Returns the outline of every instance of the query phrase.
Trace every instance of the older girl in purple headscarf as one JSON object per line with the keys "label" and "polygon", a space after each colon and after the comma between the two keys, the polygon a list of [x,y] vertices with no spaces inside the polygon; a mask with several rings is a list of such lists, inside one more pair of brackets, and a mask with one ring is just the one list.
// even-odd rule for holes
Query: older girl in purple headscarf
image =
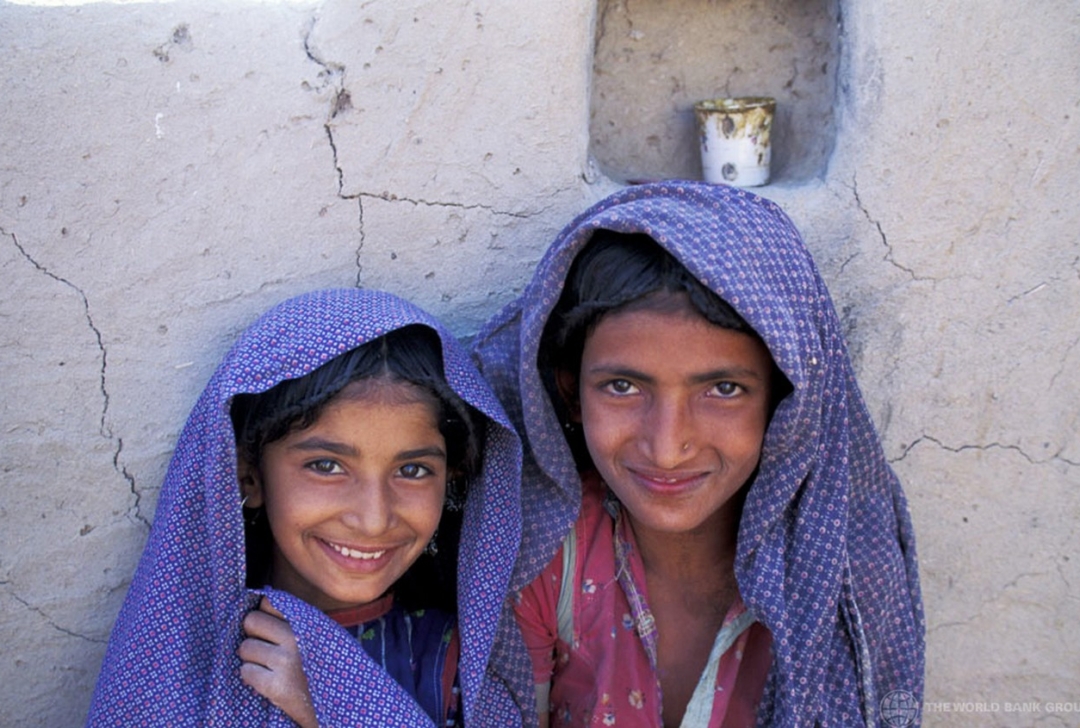
{"label": "older girl in purple headscarf", "polygon": [[477,339],[475,353],[527,442],[523,486],[525,531],[514,583],[517,616],[531,655],[541,725],[690,726],[900,726],[917,724],[923,677],[923,621],[911,524],[901,487],[887,463],[855,381],[830,297],[795,228],[776,205],[740,189],[675,181],[627,188],[574,219],[552,245],[523,295],[495,318]]}
{"label": "older girl in purple headscarf", "polygon": [[265,314],[235,343],[197,403],[182,433],[163,486],[150,538],[111,638],[87,724],[91,726],[432,726],[436,725],[521,726],[523,697],[531,699],[525,654],[492,648],[518,634],[505,597],[520,538],[520,444],[499,404],[456,341],[429,315],[388,293],[331,289],[293,298]]}

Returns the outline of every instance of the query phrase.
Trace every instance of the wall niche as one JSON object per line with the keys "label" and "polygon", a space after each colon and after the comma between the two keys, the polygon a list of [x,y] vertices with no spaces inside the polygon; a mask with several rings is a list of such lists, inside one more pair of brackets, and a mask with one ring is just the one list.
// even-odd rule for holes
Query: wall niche
{"label": "wall niche", "polygon": [[678,178],[701,179],[701,166],[693,105],[700,100],[730,96],[773,96],[777,101],[772,147],[772,183],[798,183],[823,175],[834,144],[839,50],[839,0],[598,0],[590,111],[590,149],[604,174],[621,182]]}

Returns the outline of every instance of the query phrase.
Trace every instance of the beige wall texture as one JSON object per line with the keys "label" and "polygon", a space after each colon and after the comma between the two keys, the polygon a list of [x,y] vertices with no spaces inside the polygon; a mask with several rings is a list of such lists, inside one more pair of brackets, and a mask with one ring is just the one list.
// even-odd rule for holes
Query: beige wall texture
{"label": "beige wall texture", "polygon": [[759,191],[784,205],[805,232],[841,313],[861,381],[891,461],[906,485],[918,534],[928,627],[926,726],[1073,726],[1080,717],[1080,235],[1080,6],[1073,0],[877,0],[400,0],[275,2],[200,0],[155,3],[0,0],[0,725],[73,727],[83,721],[109,632],[144,542],[170,451],[189,409],[234,336],[268,306],[298,292],[325,286],[387,287],[434,311],[464,338],[519,291],[546,245],[569,218],[631,177],[697,176],[690,109],[694,100],[723,95],[774,95],[779,101],[775,181]]}

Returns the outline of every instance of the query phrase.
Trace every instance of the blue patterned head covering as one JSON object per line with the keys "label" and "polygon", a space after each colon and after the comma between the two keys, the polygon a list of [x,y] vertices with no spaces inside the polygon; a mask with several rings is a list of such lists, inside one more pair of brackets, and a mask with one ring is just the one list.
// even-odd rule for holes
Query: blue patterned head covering
{"label": "blue patterned head covering", "polygon": [[91,726],[289,726],[293,722],[240,681],[238,650],[242,618],[264,592],[286,617],[297,638],[319,724],[327,726],[425,726],[432,721],[380,666],[370,660],[357,641],[317,609],[284,592],[268,589],[255,592],[245,588],[244,535],[230,404],[235,394],[263,392],[281,381],[303,376],[335,357],[398,328],[414,324],[427,326],[438,334],[449,387],[488,419],[481,474],[469,486],[459,551],[458,618],[461,640],[460,675],[465,721],[480,726],[521,726],[521,695],[532,696],[527,660],[517,651],[492,649],[506,634],[517,635],[505,598],[520,539],[520,443],[503,410],[456,340],[425,312],[388,293],[346,289],[315,292],[286,301],[264,315],[239,338],[208,384],[182,432],[164,482],[150,536],[109,643],[87,724]]}
{"label": "blue patterned head covering", "polygon": [[521,297],[499,313],[476,339],[474,353],[525,441],[522,553],[511,585],[515,590],[532,580],[553,556],[577,515],[581,498],[580,478],[537,367],[538,349],[545,323],[558,300],[573,259],[598,229],[649,235],[740,314],[757,331],[795,390],[779,404],[767,432],[759,472],[747,496],[739,531],[735,573],[744,602],[773,635],[774,661],[759,713],[760,726],[877,725],[906,707],[916,713],[923,693],[924,625],[910,515],[899,483],[888,464],[858,388],[830,296],[796,228],[776,204],[741,189],[691,182],[665,182],[625,188],[573,219],[552,244]]}

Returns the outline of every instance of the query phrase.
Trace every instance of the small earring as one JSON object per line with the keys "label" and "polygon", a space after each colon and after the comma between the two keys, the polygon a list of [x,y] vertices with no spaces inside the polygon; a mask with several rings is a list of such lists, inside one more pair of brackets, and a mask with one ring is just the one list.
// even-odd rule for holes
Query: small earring
{"label": "small earring", "polygon": [[[241,503],[242,512],[246,526],[253,527],[258,523],[262,513],[262,508],[249,509],[245,506],[250,496],[244,496]],[[250,510],[254,512],[249,516],[247,513]]]}
{"label": "small earring", "polygon": [[438,547],[436,542],[438,535],[438,530],[437,527],[429,543],[425,546],[424,553],[433,557],[438,554]]}

